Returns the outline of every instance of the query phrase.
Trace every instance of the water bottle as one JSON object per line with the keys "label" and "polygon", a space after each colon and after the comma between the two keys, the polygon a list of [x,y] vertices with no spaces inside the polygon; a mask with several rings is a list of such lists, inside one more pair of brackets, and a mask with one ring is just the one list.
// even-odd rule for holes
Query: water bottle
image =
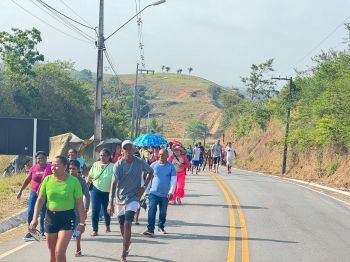
{"label": "water bottle", "polygon": [[80,231],[76,230],[74,230],[73,233],[73,238],[77,238],[80,234]]}

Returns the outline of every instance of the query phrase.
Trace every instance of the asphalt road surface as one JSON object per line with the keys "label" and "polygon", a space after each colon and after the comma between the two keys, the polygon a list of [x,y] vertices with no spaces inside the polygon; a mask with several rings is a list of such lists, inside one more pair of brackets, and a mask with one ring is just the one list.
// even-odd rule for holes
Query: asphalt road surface
{"label": "asphalt road surface", "polygon": [[[142,235],[146,224],[146,212],[141,213],[140,225],[133,225],[132,248],[128,261],[193,261],[197,262],[230,261],[345,261],[350,261],[350,205],[344,203],[281,179],[238,170],[234,170],[233,175],[226,175],[223,168],[218,175],[212,174],[188,175],[186,183],[186,195],[181,206],[169,206],[166,228],[169,234],[148,238]],[[94,238],[90,237],[91,224],[88,220],[87,233],[83,234],[82,249],[83,257],[74,258],[75,242],[71,241],[67,253],[67,261],[118,261],[122,245],[116,218],[113,218],[111,233],[103,233],[104,225],[100,226],[100,235]],[[48,252],[45,241],[39,242],[24,242],[19,236],[0,244],[0,261],[48,261]]]}

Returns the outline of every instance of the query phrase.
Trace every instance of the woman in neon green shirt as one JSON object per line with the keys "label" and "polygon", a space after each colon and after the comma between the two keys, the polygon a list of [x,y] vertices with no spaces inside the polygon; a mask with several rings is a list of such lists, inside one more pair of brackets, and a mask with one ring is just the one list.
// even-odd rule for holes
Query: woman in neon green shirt
{"label": "woman in neon green shirt", "polygon": [[29,228],[31,232],[35,231],[38,223],[38,216],[46,199],[46,210],[45,229],[49,252],[50,252],[50,261],[55,261],[66,262],[66,250],[73,233],[75,220],[75,215],[74,208],[76,205],[81,220],[77,228],[82,234],[85,230],[85,215],[83,205],[83,197],[81,186],[78,179],[66,173],[67,164],[68,164],[67,158],[61,156],[57,156],[52,164],[52,168],[53,174],[46,177],[42,183],[39,196],[35,206],[33,218]]}

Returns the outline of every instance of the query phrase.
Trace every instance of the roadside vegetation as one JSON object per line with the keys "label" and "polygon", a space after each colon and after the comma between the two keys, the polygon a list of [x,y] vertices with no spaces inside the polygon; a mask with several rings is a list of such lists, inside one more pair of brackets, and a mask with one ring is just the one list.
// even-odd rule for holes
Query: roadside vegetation
{"label": "roadside vegetation", "polygon": [[[245,85],[247,95],[243,95],[237,90],[227,90],[221,94],[221,102],[224,106],[223,111],[222,124],[229,132],[232,139],[236,141],[248,141],[249,137],[261,138],[265,133],[270,132],[269,141],[265,140],[266,144],[261,146],[272,148],[278,147],[280,152],[283,145],[283,135],[287,109],[291,106],[291,117],[288,141],[289,149],[289,169],[298,164],[301,156],[315,155],[313,174],[315,178],[330,177],[329,182],[337,172],[345,172],[346,168],[341,169],[342,162],[338,158],[344,157],[343,165],[350,150],[350,44],[347,49],[342,51],[336,51],[332,50],[318,54],[313,59],[313,66],[305,71],[296,72],[296,77],[294,77],[289,96],[289,82],[280,90],[276,90],[276,84],[271,78],[273,70],[273,60],[271,59],[259,65],[252,65],[249,77],[242,77],[242,81]],[[260,140],[256,140],[254,145],[250,144],[250,151],[247,155],[251,163],[255,162],[254,155]],[[283,131],[277,137],[272,135],[271,124]],[[343,173],[344,178],[339,186],[350,187],[349,178]],[[260,158],[268,158],[270,155],[261,155]],[[345,25],[349,31],[349,25]],[[252,163],[249,167],[255,166]]]}
{"label": "roadside vegetation", "polygon": [[29,193],[28,187],[23,194],[21,199],[19,201],[16,197],[20,187],[22,184],[27,174],[17,174],[10,177],[0,177],[0,197],[1,201],[0,210],[0,220],[4,219],[27,207],[27,197]]}
{"label": "roadside vegetation", "polygon": [[[72,132],[83,138],[90,138],[93,132],[94,117],[95,75],[89,70],[76,71],[73,63],[61,61],[46,62],[43,54],[40,54],[36,47],[42,41],[40,33],[36,28],[29,30],[14,29],[10,32],[0,32],[0,57],[2,61],[0,65],[0,117],[36,117],[50,120],[51,136],[68,132]],[[116,137],[123,139],[128,136],[131,113],[133,89],[129,85],[121,83],[117,77],[113,76],[104,80],[103,121],[103,137]],[[145,87],[141,86],[139,94],[140,106],[143,112],[150,110],[145,95]]]}

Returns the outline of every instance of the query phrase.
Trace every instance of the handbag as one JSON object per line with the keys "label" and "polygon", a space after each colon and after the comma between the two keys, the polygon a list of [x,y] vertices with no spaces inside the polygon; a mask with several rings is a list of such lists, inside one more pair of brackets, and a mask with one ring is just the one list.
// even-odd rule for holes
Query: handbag
{"label": "handbag", "polygon": [[93,188],[93,181],[97,180],[103,173],[107,167],[108,167],[110,163],[102,169],[99,175],[90,182],[87,183],[87,186],[90,192]]}

